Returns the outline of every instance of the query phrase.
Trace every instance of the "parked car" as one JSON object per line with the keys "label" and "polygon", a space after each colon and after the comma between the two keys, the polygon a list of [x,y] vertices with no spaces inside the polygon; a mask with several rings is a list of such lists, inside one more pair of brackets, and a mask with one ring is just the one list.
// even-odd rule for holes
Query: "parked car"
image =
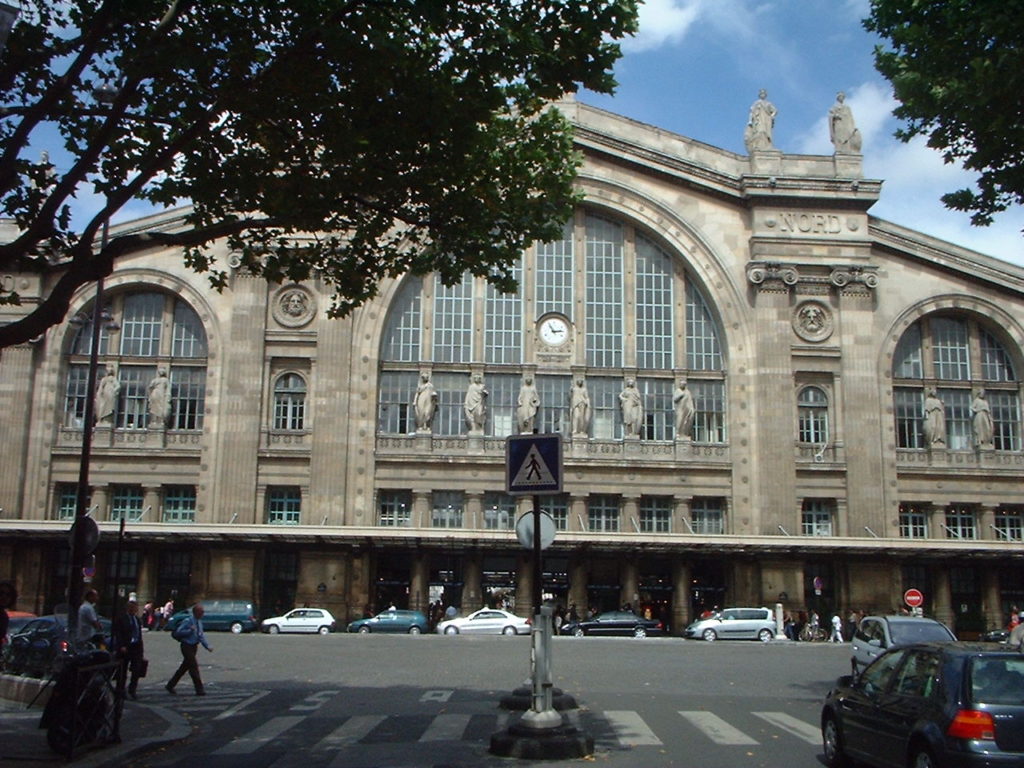
{"label": "parked car", "polygon": [[727,608],[710,617],[694,621],[684,631],[683,636],[687,638],[699,638],[709,642],[721,639],[755,639],[767,643],[776,636],[777,624],[773,613],[769,608]]}
{"label": "parked car", "polygon": [[527,619],[499,609],[486,608],[474,612],[465,617],[460,617],[440,622],[435,631],[439,634],[502,634],[506,635],[529,634],[531,627],[531,622]]}
{"label": "parked car", "polygon": [[854,672],[865,667],[885,650],[896,645],[904,645],[917,642],[949,642],[957,640],[955,636],[942,622],[928,618],[903,615],[889,615],[887,616],[867,616],[861,620],[851,642],[851,667]]}
{"label": "parked car", "polygon": [[950,642],[903,645],[884,652],[861,673],[841,677],[827,695],[821,713],[821,729],[826,763],[834,768],[855,762],[896,768],[956,768],[964,766],[1018,766],[1024,764],[1024,654],[979,643]]}
{"label": "parked car", "polygon": [[[19,631],[10,635],[10,643],[5,645],[3,653],[4,669],[10,673],[41,677],[49,673],[58,659],[73,653],[74,649],[68,638],[68,632],[63,615],[46,615],[30,619]],[[100,617],[102,635],[109,645],[111,625],[110,619]]]}
{"label": "parked car", "polygon": [[36,614],[29,612],[11,610],[7,612],[9,620],[6,635],[3,639],[4,644],[8,643],[11,636],[21,631],[21,629],[33,619],[37,618]]}
{"label": "parked car", "polygon": [[[204,615],[202,621],[204,631],[230,631],[235,634],[256,630],[259,624],[253,603],[243,600],[225,599],[201,600],[204,610]],[[165,630],[172,631],[190,614],[190,610],[185,610],[174,613],[164,626]]]}
{"label": "parked car", "polygon": [[271,634],[276,634],[285,632],[294,633],[318,633],[325,636],[336,629],[336,622],[332,614],[325,609],[315,608],[298,608],[290,611],[281,616],[264,619],[260,627],[262,631]]}
{"label": "parked car", "polygon": [[983,642],[1006,643],[1009,638],[1010,632],[1009,630],[1002,628],[996,628],[983,633],[980,639]]}
{"label": "parked car", "polygon": [[381,613],[376,616],[356,620],[350,623],[347,628],[347,632],[370,633],[398,633],[419,634],[427,630],[428,623],[426,617],[422,612],[409,610],[393,609]]}
{"label": "parked car", "polygon": [[602,613],[588,619],[582,619],[564,624],[561,628],[561,634],[579,637],[592,635],[597,636],[631,636],[642,638],[651,635],[661,635],[664,631],[664,626],[660,621],[652,619],[646,619],[630,611],[615,610]]}

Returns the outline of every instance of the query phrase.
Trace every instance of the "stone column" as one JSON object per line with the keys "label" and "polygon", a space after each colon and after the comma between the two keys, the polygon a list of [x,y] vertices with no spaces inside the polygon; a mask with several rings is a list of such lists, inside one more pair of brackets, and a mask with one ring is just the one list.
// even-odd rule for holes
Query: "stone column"
{"label": "stone column", "polygon": [[568,514],[567,527],[568,531],[583,531],[587,530],[587,521],[586,496],[571,496],[568,505]]}
{"label": "stone column", "polygon": [[638,600],[638,568],[635,555],[626,555],[620,559],[620,606],[628,603],[636,610],[636,603]]}
{"label": "stone column", "polygon": [[515,598],[515,613],[520,616],[528,617],[532,615],[532,595],[533,575],[532,556],[525,552],[519,552],[517,556],[517,564]]}
{"label": "stone column", "polygon": [[623,496],[622,501],[620,526],[620,530],[630,533],[640,533],[639,516],[639,496]]}
{"label": "stone column", "polygon": [[465,496],[466,503],[464,525],[465,529],[476,530],[484,529],[483,508],[483,494],[478,492],[467,492]]}
{"label": "stone column", "polygon": [[580,616],[584,617],[588,607],[587,586],[587,570],[585,558],[575,554],[570,556],[569,563],[569,587],[568,600],[571,606],[574,602]]}
{"label": "stone column", "polygon": [[484,606],[482,590],[482,557],[480,552],[466,552],[463,556],[462,572],[463,576],[463,584],[462,605],[463,611],[474,611]]}
{"label": "stone column", "polygon": [[419,528],[429,528],[431,525],[430,490],[424,490],[414,489],[412,492],[412,526]]}
{"label": "stone column", "polygon": [[983,573],[983,597],[982,610],[986,627],[999,627],[1004,626],[1006,620],[1002,609],[999,574],[995,568],[986,568]]}
{"label": "stone column", "polygon": [[410,577],[409,609],[426,613],[429,602],[429,574],[430,558],[428,552],[421,550],[417,550],[412,553],[411,560]]}
{"label": "stone column", "polygon": [[996,516],[995,515],[995,507],[988,505],[983,505],[978,510],[978,523],[979,527],[978,534],[978,539],[999,539],[1003,538],[995,529]]}
{"label": "stone column", "polygon": [[691,502],[690,498],[676,497],[674,501],[674,520],[678,522],[673,523],[672,532],[676,532],[689,534],[693,532],[691,521]]}
{"label": "stone column", "polygon": [[161,493],[161,486],[143,485],[143,521],[148,523],[161,522],[162,518]]}
{"label": "stone column", "polygon": [[108,486],[97,485],[92,487],[91,498],[89,504],[89,510],[96,509],[90,513],[92,517],[96,522],[106,521],[110,519],[109,514],[110,514],[108,493]]}
{"label": "stone column", "polygon": [[934,618],[953,628],[955,615],[951,601],[950,581],[948,568],[944,565],[938,564],[932,567],[932,578],[935,594],[933,605]]}
{"label": "stone column", "polygon": [[671,634],[679,636],[685,628],[691,621],[691,605],[692,601],[691,586],[691,568],[689,563],[680,557],[675,557],[672,563],[672,574],[673,592],[671,612]]}

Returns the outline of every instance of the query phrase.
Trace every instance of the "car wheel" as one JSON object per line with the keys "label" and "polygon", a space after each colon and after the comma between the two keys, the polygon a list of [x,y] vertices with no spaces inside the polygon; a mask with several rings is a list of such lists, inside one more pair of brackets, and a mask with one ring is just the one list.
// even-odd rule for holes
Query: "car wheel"
{"label": "car wheel", "polygon": [[325,635],[329,634],[331,630],[329,626],[323,626],[319,627],[318,632],[321,635]]}
{"label": "car wheel", "polygon": [[422,630],[418,625],[413,625],[409,628],[408,633],[412,635],[417,635],[421,634]]}
{"label": "car wheel", "polygon": [[239,622],[233,622],[230,626],[230,631],[234,634],[241,634],[243,631],[243,625]]}
{"label": "car wheel", "polygon": [[633,631],[633,636],[636,638],[645,638],[647,635],[646,629],[642,626],[636,626]]}
{"label": "car wheel", "polygon": [[768,643],[773,639],[774,635],[770,630],[766,629],[762,629],[758,634],[758,639],[763,643]]}
{"label": "car wheel", "polygon": [[445,627],[444,633],[450,635],[458,634],[459,632],[458,628],[453,626]]}
{"label": "car wheel", "polygon": [[573,635],[576,637],[584,637],[586,633],[584,629],[578,627],[573,631]]}
{"label": "car wheel", "polygon": [[358,629],[358,633],[363,634],[369,634],[371,630],[370,629],[367,625],[361,625]]}
{"label": "car wheel", "polygon": [[913,749],[911,759],[909,764],[911,768],[937,768],[938,764],[930,751],[926,747],[918,746]]}
{"label": "car wheel", "polygon": [[822,724],[822,736],[825,761],[829,768],[845,768],[851,764],[844,752],[840,727],[834,716],[830,713],[824,717]]}
{"label": "car wheel", "polygon": [[271,624],[267,628],[267,633],[274,635],[279,634],[280,630],[279,626]]}
{"label": "car wheel", "polygon": [[708,628],[703,631],[702,636],[703,640],[709,642],[713,642],[717,640],[717,634],[714,629]]}
{"label": "car wheel", "polygon": [[507,626],[502,630],[502,634],[507,636],[512,635],[516,635],[516,629],[512,626]]}

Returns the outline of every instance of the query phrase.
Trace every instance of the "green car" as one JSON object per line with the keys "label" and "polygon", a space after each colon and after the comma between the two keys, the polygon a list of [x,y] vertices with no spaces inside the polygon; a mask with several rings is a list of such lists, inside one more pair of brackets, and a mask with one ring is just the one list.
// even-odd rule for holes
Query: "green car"
{"label": "green car", "polygon": [[376,616],[369,618],[358,619],[350,623],[347,628],[347,632],[370,633],[398,633],[419,634],[427,630],[427,620],[424,614],[418,611],[396,609],[384,611]]}

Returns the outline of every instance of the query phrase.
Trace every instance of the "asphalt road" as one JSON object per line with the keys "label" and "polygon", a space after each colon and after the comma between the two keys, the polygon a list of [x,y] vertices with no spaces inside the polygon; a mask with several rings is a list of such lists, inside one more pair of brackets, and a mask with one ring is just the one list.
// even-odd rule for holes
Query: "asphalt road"
{"label": "asphalt road", "polygon": [[[516,718],[498,707],[500,699],[529,679],[529,637],[365,636],[361,635],[293,636],[209,634],[214,653],[199,652],[208,696],[194,697],[187,677],[179,684],[177,696],[170,696],[162,687],[181,659],[176,644],[164,632],[146,635],[149,676],[140,688],[143,702],[170,707],[186,715],[194,727],[193,737],[178,746],[138,758],[131,766],[191,766],[203,754],[203,768],[251,766],[316,768],[320,766],[453,766],[544,765],[489,755],[489,736]],[[832,682],[849,668],[849,645],[686,641],[676,638],[556,638],[553,665],[556,685],[574,696],[581,707],[569,714],[570,721],[595,738],[593,758],[556,763],[597,762],[611,766],[690,766],[706,768],[820,766],[822,762],[817,723],[821,700]]]}

